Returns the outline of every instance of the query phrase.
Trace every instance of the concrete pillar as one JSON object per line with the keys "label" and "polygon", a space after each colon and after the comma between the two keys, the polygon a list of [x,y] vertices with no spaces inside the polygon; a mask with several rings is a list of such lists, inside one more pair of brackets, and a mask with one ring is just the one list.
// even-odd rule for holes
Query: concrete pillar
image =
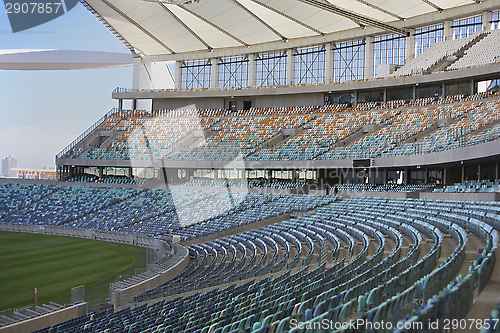
{"label": "concrete pillar", "polygon": [[495,179],[499,179],[499,171],[498,173],[499,169],[499,163],[496,163],[495,166]]}
{"label": "concrete pillar", "polygon": [[383,102],[386,103],[387,101],[387,90],[388,89],[384,88],[384,93]]}
{"label": "concrete pillar", "polygon": [[444,82],[442,84],[442,92],[441,97],[444,97],[442,98],[446,97],[446,86]]}
{"label": "concrete pillar", "polygon": [[483,28],[484,31],[490,31],[491,29],[491,12],[487,11],[482,14]]}
{"label": "concrete pillar", "polygon": [[370,79],[375,77],[374,70],[374,64],[373,43],[373,37],[367,37],[366,39],[365,52],[365,77],[366,79]]}
{"label": "concrete pillar", "polygon": [[407,45],[406,56],[407,54],[406,62],[409,60],[414,58],[415,56],[415,41],[414,34],[415,30],[413,29],[409,30],[410,34],[407,38]]}
{"label": "concrete pillar", "polygon": [[428,168],[425,168],[424,171],[424,183],[428,183]]}
{"label": "concrete pillar", "polygon": [[[214,176],[214,180],[218,180],[219,176],[218,178],[218,170],[216,169],[212,169]],[[226,170],[222,169],[222,178],[226,178],[225,171]]]}
{"label": "concrete pillar", "polygon": [[416,90],[417,86],[413,86],[413,101],[417,100],[416,99]]}
{"label": "concrete pillar", "polygon": [[477,180],[481,180],[481,166],[479,163],[477,173]]}
{"label": "concrete pillar", "polygon": [[251,87],[255,87],[256,85],[256,69],[255,58],[256,58],[255,54],[251,54],[247,57],[249,58],[248,77],[248,86]]}
{"label": "concrete pillar", "polygon": [[246,182],[247,178],[247,170],[243,169],[242,171],[241,169],[241,180],[242,182]]}
{"label": "concrete pillar", "polygon": [[446,167],[444,167],[443,172],[443,184],[446,185],[448,184],[448,178],[447,180],[448,170],[447,172],[448,168]]}
{"label": "concrete pillar", "polygon": [[410,173],[408,168],[407,167],[404,171],[404,181],[403,179],[404,184],[409,184],[409,179],[411,179],[410,175],[409,177],[409,173]]}
{"label": "concrete pillar", "polygon": [[451,21],[445,21],[444,24],[444,29],[443,33],[444,35],[444,39],[445,41],[454,39],[453,38],[453,32],[451,26],[453,22]]}
{"label": "concrete pillar", "polygon": [[211,88],[215,88],[219,86],[219,69],[218,62],[219,64],[219,59],[215,58],[211,60]]}
{"label": "concrete pillar", "polygon": [[295,78],[295,68],[294,55],[294,51],[293,49],[289,49],[288,51],[287,49],[287,81],[286,81],[288,85],[293,85],[296,83]]}
{"label": "concrete pillar", "polygon": [[387,169],[383,169],[382,172],[382,183],[385,184],[387,183],[387,171],[388,173]]}
{"label": "concrete pillar", "polygon": [[333,53],[332,49],[333,44],[331,43],[327,43],[325,49],[326,47],[325,60],[325,83],[329,83],[333,81]]}
{"label": "concrete pillar", "polygon": [[118,102],[118,108],[119,110],[123,110],[123,99],[119,99]]}
{"label": "concrete pillar", "polygon": [[292,170],[292,181],[296,183],[297,181],[298,183],[298,173],[296,169]]}
{"label": "concrete pillar", "polygon": [[470,91],[470,95],[474,95],[476,92],[476,83],[474,79],[471,79]]}
{"label": "concrete pillar", "polygon": [[98,176],[99,178],[103,178],[104,174],[104,167],[98,167]]}
{"label": "concrete pillar", "polygon": [[180,61],[176,61],[175,65],[174,84],[174,88],[178,89],[181,88],[181,63]]}
{"label": "concrete pillar", "polygon": [[462,164],[462,175],[461,180],[462,178],[461,182],[463,183],[465,180],[465,168]]}

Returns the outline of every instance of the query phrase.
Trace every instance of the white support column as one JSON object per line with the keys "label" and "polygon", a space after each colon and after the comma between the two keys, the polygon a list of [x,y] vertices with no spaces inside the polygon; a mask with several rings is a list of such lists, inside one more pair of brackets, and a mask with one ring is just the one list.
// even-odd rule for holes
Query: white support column
{"label": "white support column", "polygon": [[141,74],[142,66],[142,62],[140,57],[138,57],[133,59],[133,80],[132,89],[136,90],[140,89]]}
{"label": "white support column", "polygon": [[415,30],[411,28],[409,37],[407,37],[407,39],[406,62],[411,59],[415,58],[415,41],[414,34]]}
{"label": "white support column", "polygon": [[174,87],[177,89],[181,87],[181,63],[180,61],[176,61],[175,65],[175,69],[174,80],[175,78]]}
{"label": "white support column", "polygon": [[373,43],[373,37],[367,37],[366,39],[365,52],[365,77],[366,79],[370,79],[374,78],[374,64]]}
{"label": "white support column", "polygon": [[490,31],[491,29],[491,12],[487,11],[482,14],[483,28],[484,31]]}
{"label": "white support column", "polygon": [[218,87],[219,79],[219,68],[218,64],[220,59],[214,58],[212,59],[211,60],[211,88],[216,88]]}
{"label": "white support column", "polygon": [[453,32],[451,26],[453,22],[451,21],[445,21],[444,24],[444,30],[443,35],[444,33],[444,39],[445,41],[452,40],[453,38]]}
{"label": "white support column", "polygon": [[288,51],[287,49],[287,74],[286,81],[287,85],[294,85],[295,83],[295,68],[294,55],[294,51],[293,49],[289,49]]}
{"label": "white support column", "polygon": [[255,54],[252,54],[248,55],[249,62],[248,71],[248,86],[251,87],[255,87],[256,85],[256,69],[255,58],[256,58]]}
{"label": "white support column", "polygon": [[332,43],[328,43],[325,47],[326,51],[325,58],[325,83],[329,83],[333,81],[333,53],[332,49],[333,44]]}

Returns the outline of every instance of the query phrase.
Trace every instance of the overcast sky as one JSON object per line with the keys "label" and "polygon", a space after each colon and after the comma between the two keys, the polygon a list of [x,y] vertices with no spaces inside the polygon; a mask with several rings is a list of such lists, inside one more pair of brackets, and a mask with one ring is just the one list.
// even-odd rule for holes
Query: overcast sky
{"label": "overcast sky", "polygon": [[[132,87],[132,67],[123,68],[73,71],[0,71],[0,159],[13,155],[18,159],[18,168],[41,168],[47,165],[54,166],[56,154],[83,132],[104,114],[118,104],[111,97],[112,90],[117,87]],[[4,6],[0,12],[0,49],[60,49],[130,53],[121,43],[79,3],[73,10],[50,22],[22,32],[12,33]]]}

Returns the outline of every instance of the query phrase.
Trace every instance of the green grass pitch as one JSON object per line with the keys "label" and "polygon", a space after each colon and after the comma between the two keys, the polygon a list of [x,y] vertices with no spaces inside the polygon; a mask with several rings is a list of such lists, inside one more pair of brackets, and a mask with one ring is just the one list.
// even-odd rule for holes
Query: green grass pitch
{"label": "green grass pitch", "polygon": [[68,299],[72,287],[83,285],[87,288],[94,285],[101,285],[106,282],[102,289],[106,292],[108,283],[113,280],[114,276],[133,264],[136,259],[133,253],[138,248],[121,244],[67,237],[7,232],[0,232],[0,310],[33,304],[33,289],[37,286],[38,294],[38,304],[40,304],[59,299]]}

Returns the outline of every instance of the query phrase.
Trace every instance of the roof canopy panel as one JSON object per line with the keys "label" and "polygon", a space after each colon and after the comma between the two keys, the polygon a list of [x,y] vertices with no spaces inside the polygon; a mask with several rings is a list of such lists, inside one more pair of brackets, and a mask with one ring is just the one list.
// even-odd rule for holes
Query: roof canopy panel
{"label": "roof canopy panel", "polygon": [[107,23],[126,44],[142,56],[168,59],[173,60],[194,59],[208,52],[217,52],[221,55],[243,54],[248,47],[248,52],[263,52],[291,47],[284,43],[292,41],[293,47],[303,47],[329,41],[344,39],[348,36],[364,36],[368,34],[393,33],[406,34],[408,28],[412,28],[418,24],[446,19],[455,16],[500,8],[500,0],[484,0],[478,4],[475,0],[263,0],[198,0],[194,2],[175,0],[85,0],[94,14]]}

